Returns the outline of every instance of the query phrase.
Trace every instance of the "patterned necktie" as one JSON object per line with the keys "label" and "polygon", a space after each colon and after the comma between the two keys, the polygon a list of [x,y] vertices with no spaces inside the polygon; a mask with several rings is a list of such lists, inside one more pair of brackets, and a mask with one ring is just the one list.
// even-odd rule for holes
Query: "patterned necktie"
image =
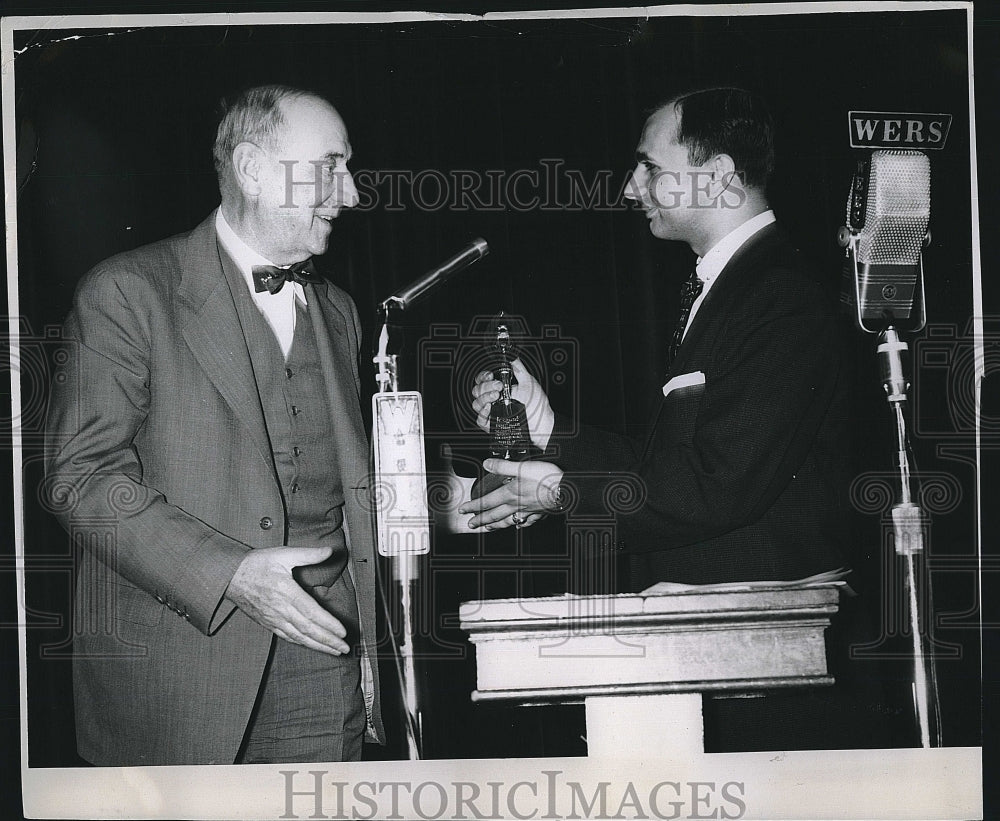
{"label": "patterned necktie", "polygon": [[258,294],[266,290],[272,294],[279,293],[286,281],[292,280],[304,285],[317,283],[321,280],[314,268],[311,258],[284,268],[268,265],[253,266],[252,273],[255,290]]}
{"label": "patterned necktie", "polygon": [[685,282],[681,290],[680,313],[668,350],[667,363],[667,371],[669,371],[680,348],[693,304],[702,291],[703,283],[698,277],[696,271],[692,271],[689,277]]}

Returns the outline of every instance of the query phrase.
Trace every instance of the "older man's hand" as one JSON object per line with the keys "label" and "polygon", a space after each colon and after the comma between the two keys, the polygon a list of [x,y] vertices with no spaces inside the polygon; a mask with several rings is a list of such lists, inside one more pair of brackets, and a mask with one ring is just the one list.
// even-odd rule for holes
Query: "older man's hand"
{"label": "older man's hand", "polygon": [[344,625],[303,590],[293,577],[292,571],[295,567],[320,563],[332,555],[333,547],[295,548],[286,546],[251,550],[240,564],[227,589],[226,596],[251,618],[283,639],[327,654],[338,655],[349,652]]}

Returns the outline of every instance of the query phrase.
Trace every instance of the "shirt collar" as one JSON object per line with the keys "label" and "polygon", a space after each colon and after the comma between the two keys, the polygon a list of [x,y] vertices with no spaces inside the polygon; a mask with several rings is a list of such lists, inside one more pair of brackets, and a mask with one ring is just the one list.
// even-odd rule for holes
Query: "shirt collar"
{"label": "shirt collar", "polygon": [[696,262],[696,272],[699,279],[704,283],[711,283],[722,271],[735,254],[754,234],[775,221],[775,216],[772,210],[768,209],[743,223],[724,237],[703,256]]}
{"label": "shirt collar", "polygon": [[221,207],[217,210],[216,221],[216,228],[219,240],[243,273],[249,275],[254,265],[275,265],[270,260],[248,246],[236,233],[225,218]]}
{"label": "shirt collar", "polygon": [[[225,218],[221,206],[216,213],[216,230],[220,242],[236,264],[243,275],[251,294],[256,298],[263,298],[256,292],[252,274],[253,266],[264,265],[273,266],[274,263],[250,247],[236,233]],[[297,282],[291,282],[289,292],[305,302],[305,294],[301,284]],[[264,296],[277,296],[264,293]]]}

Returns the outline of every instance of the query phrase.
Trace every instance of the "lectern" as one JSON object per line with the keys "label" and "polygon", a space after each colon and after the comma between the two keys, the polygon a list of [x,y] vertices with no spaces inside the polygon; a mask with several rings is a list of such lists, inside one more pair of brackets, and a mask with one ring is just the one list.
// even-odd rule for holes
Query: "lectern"
{"label": "lectern", "polygon": [[473,601],[460,606],[460,623],[476,647],[477,688],[472,695],[473,701],[508,700],[524,704],[585,703],[589,756],[641,757],[654,752],[704,752],[702,702],[703,693],[743,694],[766,689],[832,685],[827,671],[824,632],[838,608],[838,583],[797,586],[758,584],[720,590],[693,589],[662,595],[629,594],[600,596],[571,596]]}

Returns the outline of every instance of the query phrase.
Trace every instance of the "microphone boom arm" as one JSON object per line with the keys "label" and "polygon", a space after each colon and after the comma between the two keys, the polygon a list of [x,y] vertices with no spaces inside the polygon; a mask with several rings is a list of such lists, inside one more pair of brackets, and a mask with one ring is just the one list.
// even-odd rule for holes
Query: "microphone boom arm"
{"label": "microphone boom arm", "polygon": [[466,247],[444,262],[405,287],[397,293],[386,298],[379,306],[385,314],[391,308],[404,310],[425,296],[432,290],[441,285],[457,273],[483,258],[489,251],[488,243],[483,238],[476,238]]}

